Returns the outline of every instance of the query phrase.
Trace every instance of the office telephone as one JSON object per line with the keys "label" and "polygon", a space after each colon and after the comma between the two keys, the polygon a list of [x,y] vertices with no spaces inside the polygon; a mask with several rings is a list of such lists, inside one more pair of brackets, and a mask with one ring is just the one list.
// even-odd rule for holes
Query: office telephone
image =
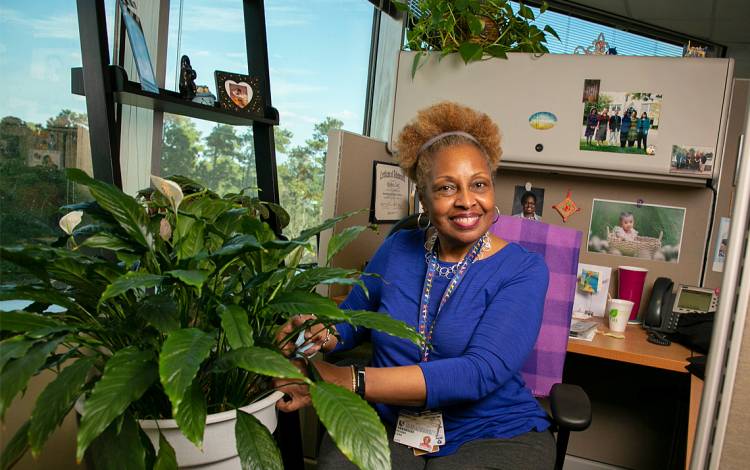
{"label": "office telephone", "polygon": [[668,345],[669,341],[663,334],[675,333],[680,315],[689,313],[694,314],[702,314],[716,312],[718,304],[718,297],[715,290],[685,285],[678,285],[676,292],[672,292],[674,284],[672,280],[661,276],[655,281],[644,321],[644,327],[650,332],[648,340],[657,344]]}

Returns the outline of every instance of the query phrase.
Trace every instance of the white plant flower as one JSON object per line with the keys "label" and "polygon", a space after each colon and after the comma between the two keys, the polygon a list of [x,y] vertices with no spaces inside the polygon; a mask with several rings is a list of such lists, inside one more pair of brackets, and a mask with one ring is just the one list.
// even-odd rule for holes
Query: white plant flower
{"label": "white plant flower", "polygon": [[60,227],[66,234],[71,235],[76,226],[79,225],[82,219],[83,211],[78,210],[76,211],[72,211],[68,213],[60,219],[59,224]]}
{"label": "white plant flower", "polygon": [[159,232],[160,236],[164,241],[168,241],[171,237],[172,235],[172,229],[169,223],[166,218],[162,218],[160,222],[160,227]]}
{"label": "white plant flower", "polygon": [[184,197],[184,195],[179,185],[172,181],[153,175],[151,175],[151,179],[152,185],[170,201],[176,214],[179,206]]}

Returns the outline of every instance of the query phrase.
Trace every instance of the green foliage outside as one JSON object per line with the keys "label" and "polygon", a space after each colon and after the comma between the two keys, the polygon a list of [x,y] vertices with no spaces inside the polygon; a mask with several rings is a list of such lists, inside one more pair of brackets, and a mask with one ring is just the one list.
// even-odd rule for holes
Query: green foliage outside
{"label": "green foliage outside", "polygon": [[681,208],[674,208],[646,205],[640,207],[636,204],[604,201],[596,200],[592,209],[592,217],[589,237],[596,236],[602,239],[607,239],[607,226],[611,229],[618,225],[621,212],[632,212],[634,216],[634,227],[638,232],[639,236],[658,238],[660,233],[663,232],[662,245],[678,245],[681,239],[685,210]]}

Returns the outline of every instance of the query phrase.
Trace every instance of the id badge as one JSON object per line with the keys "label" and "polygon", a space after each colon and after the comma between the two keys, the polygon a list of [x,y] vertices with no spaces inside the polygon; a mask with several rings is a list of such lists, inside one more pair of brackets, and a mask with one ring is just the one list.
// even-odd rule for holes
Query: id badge
{"label": "id badge", "polygon": [[415,413],[402,410],[399,414],[396,429],[394,435],[394,442],[402,444],[413,448],[415,455],[421,455],[438,451],[441,445],[445,444],[445,435],[442,420],[442,414],[439,412],[431,412]]}

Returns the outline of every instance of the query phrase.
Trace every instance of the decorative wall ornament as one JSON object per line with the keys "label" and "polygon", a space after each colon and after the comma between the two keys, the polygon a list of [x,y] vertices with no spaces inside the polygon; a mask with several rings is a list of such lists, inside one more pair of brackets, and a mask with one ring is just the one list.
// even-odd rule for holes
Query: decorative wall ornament
{"label": "decorative wall ornament", "polygon": [[575,213],[581,210],[577,205],[571,198],[572,192],[571,190],[568,190],[567,194],[563,200],[556,204],[552,206],[555,210],[559,213],[563,220],[563,222],[567,222],[567,219]]}
{"label": "decorative wall ornament", "polygon": [[580,45],[575,48],[573,52],[574,54],[597,55],[605,55],[610,54],[610,51],[614,49],[614,54],[616,54],[616,49],[610,47],[609,43],[606,41],[603,33],[600,33],[596,40],[592,41],[591,45],[587,47],[580,46]]}

